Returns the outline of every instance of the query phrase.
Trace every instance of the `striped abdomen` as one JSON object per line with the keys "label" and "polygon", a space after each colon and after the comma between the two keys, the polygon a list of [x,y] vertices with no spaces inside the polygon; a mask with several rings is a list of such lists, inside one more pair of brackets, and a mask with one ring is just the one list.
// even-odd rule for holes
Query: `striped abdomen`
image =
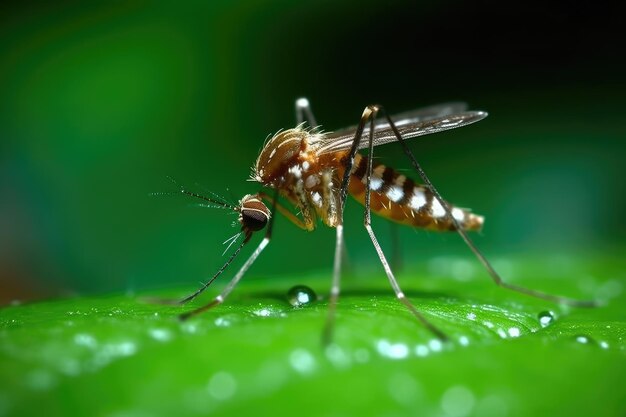
{"label": "striped abdomen", "polygon": [[[446,211],[428,188],[415,182],[391,168],[374,162],[371,178],[371,189],[370,206],[372,211],[390,220],[415,227],[439,231],[455,230],[454,224],[446,215]],[[367,157],[357,154],[355,158],[350,182],[349,191],[355,199],[364,204],[365,199],[366,183]],[[465,230],[480,230],[483,223],[483,217],[472,213],[468,210],[451,206],[452,214]]]}

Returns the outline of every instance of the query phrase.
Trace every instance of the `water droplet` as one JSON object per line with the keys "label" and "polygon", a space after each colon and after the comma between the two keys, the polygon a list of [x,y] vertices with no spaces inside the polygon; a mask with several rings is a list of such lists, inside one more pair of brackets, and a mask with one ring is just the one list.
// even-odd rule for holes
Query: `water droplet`
{"label": "water droplet", "polygon": [[231,374],[226,372],[221,371],[214,374],[211,378],[209,382],[208,387],[209,394],[213,397],[218,400],[226,400],[232,397],[235,393],[237,389],[237,383],[235,379]]}
{"label": "water droplet", "polygon": [[80,364],[77,360],[70,358],[64,358],[58,362],[58,367],[61,372],[68,376],[76,376],[80,374],[81,370]]}
{"label": "water droplet", "polygon": [[549,311],[541,311],[538,316],[539,322],[542,327],[546,327],[554,322],[555,318],[555,316],[553,312]]}
{"label": "water droplet", "polygon": [[[229,320],[226,318],[222,317],[218,317],[214,322],[216,326],[221,327],[229,327],[231,324],[230,320]],[[266,316],[270,314],[265,315],[259,314],[257,315]]]}
{"label": "water droplet", "polygon": [[463,386],[453,386],[444,393],[441,400],[441,407],[446,414],[452,417],[463,417],[470,414],[475,404],[475,398],[472,392],[467,388]]}
{"label": "water droplet", "polygon": [[268,317],[271,315],[271,311],[269,309],[265,308],[262,309],[254,311],[254,314],[260,317]]}
{"label": "water droplet", "polygon": [[578,335],[574,337],[574,338],[577,343],[589,345],[595,344],[595,340],[592,338],[588,336],[584,335]]}
{"label": "water droplet", "polygon": [[[286,317],[286,314],[280,310],[269,307],[262,307],[258,309],[251,312],[256,316],[265,318],[270,317]],[[224,318],[224,322],[219,323],[215,323],[222,326],[226,325],[230,326],[234,320],[235,321],[237,320],[232,316],[234,315],[230,315]]]}
{"label": "water droplet", "polygon": [[161,342],[165,342],[169,341],[172,337],[172,335],[170,331],[166,329],[154,328],[153,329],[149,329],[149,334],[153,339],[158,341]]}
{"label": "water droplet", "polygon": [[433,339],[428,342],[428,345],[431,351],[436,352],[442,351],[443,345],[440,339]]}
{"label": "water droplet", "polygon": [[78,345],[87,347],[92,349],[97,347],[97,342],[95,338],[91,335],[86,333],[79,333],[74,336],[74,342]]}
{"label": "water droplet", "polygon": [[389,395],[397,402],[402,405],[411,406],[420,403],[420,398],[422,395],[422,388],[416,379],[409,373],[396,373],[389,378],[387,387]]}
{"label": "water droplet", "polygon": [[341,347],[336,344],[332,344],[327,346],[325,350],[326,357],[336,366],[340,368],[348,368],[351,364],[351,359]]}
{"label": "water droplet", "polygon": [[519,328],[515,327],[512,327],[508,329],[508,332],[509,336],[515,338],[515,337],[519,337],[521,334],[521,332]]}
{"label": "water droplet", "polygon": [[302,285],[298,285],[293,287],[288,291],[287,296],[288,300],[291,305],[295,307],[299,307],[307,305],[317,300],[317,296],[315,292],[310,287]]}
{"label": "water droplet", "polygon": [[183,323],[182,327],[183,331],[184,331],[187,333],[193,334],[197,332],[198,328],[197,324],[192,322],[187,321]]}
{"label": "water droplet", "polygon": [[315,359],[311,353],[304,349],[296,349],[291,353],[289,357],[289,361],[292,367],[297,371],[303,374],[309,374],[314,370],[316,366]]}
{"label": "water droplet", "polygon": [[380,354],[385,357],[392,359],[403,359],[407,357],[409,353],[409,349],[408,346],[402,343],[391,343],[384,339],[377,342],[377,349]]}
{"label": "water droplet", "polygon": [[427,346],[423,345],[417,345],[415,348],[415,352],[417,356],[424,357],[428,355],[429,354],[429,350]]}

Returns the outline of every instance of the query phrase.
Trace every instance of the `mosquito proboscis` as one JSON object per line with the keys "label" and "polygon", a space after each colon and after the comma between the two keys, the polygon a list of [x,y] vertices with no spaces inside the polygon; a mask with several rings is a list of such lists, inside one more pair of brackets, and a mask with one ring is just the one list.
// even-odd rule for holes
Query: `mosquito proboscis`
{"label": "mosquito proboscis", "polygon": [[[457,232],[497,285],[523,294],[550,301],[577,307],[594,307],[596,303],[546,293],[505,282],[474,243],[467,232],[482,229],[484,218],[466,209],[455,207],[444,200],[407,145],[406,140],[420,136],[470,125],[485,118],[488,113],[481,111],[467,111],[465,103],[449,103],[432,106],[391,116],[379,105],[370,105],[364,109],[358,125],[334,132],[323,132],[317,124],[307,98],[295,100],[297,127],[277,132],[266,141],[252,169],[251,179],[274,192],[246,195],[236,204],[229,203],[215,195],[207,197],[180,187],[179,193],[204,201],[206,205],[228,209],[237,213],[241,231],[227,241],[231,245],[242,235],[243,240],[213,277],[193,293],[176,303],[183,304],[197,297],[225,270],[250,240],[254,233],[266,229],[263,239],[223,290],[209,303],[181,315],[182,320],[212,308],[223,302],[271,240],[274,217],[271,213],[279,212],[298,227],[310,231],[314,230],[320,220],[328,226],[336,229],[333,275],[328,305],[328,314],[322,340],[327,344],[332,338],[335,312],[340,291],[341,266],[344,244],[343,228],[345,203],[348,193],[364,205],[364,225],[395,294],[416,319],[440,339],[445,340],[447,336],[420,312],[406,297],[395,276],[371,226],[371,212],[398,223],[421,229]],[[391,168],[374,161],[374,148],[390,142],[398,142],[421,180],[420,184]],[[278,202],[280,196],[295,208],[297,212]],[[368,149],[367,157],[357,152],[361,149]],[[264,202],[270,203],[271,210]]]}

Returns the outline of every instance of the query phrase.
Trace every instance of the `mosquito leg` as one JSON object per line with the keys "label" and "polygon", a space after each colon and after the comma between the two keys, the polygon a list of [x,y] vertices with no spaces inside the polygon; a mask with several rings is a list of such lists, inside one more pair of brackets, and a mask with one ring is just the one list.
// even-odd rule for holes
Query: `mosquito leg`
{"label": "mosquito leg", "polygon": [[214,300],[209,303],[194,310],[184,313],[179,316],[180,320],[185,320],[193,316],[208,310],[222,303],[238,283],[245,273],[270,241],[270,237],[266,235],[259,245],[233,278],[219,295]]}
{"label": "mosquito leg", "polygon": [[371,210],[370,206],[371,186],[371,176],[373,168],[373,141],[375,126],[374,122],[379,109],[378,106],[371,106],[372,110],[370,118],[369,147],[368,164],[366,174],[366,187],[365,202],[364,225],[381,262],[390,283],[399,301],[401,301],[413,315],[418,320],[430,331],[443,341],[447,340],[447,336],[433,324],[421,313],[416,308],[406,297],[395,277],[371,226]]}
{"label": "mosquito leg", "polygon": [[[385,110],[379,106],[379,111],[383,113],[397,140],[401,145],[405,153],[418,173],[424,183],[430,190],[444,208],[447,216],[453,223],[456,230],[469,248],[487,271],[496,285],[527,295],[546,300],[562,304],[578,307],[594,307],[598,306],[598,302],[587,300],[578,300],[562,296],[554,295],[504,282],[500,276],[452,214],[450,207],[434,186],[400,134],[397,128]],[[372,146],[370,142],[370,152]]]}
{"label": "mosquito leg", "polygon": [[322,334],[322,344],[325,346],[329,345],[332,341],[334,330],[335,314],[340,291],[341,265],[342,256],[344,246],[343,239],[343,224],[338,224],[336,228],[336,240],[333,270],[333,276],[329,298],[326,322]]}
{"label": "mosquito leg", "polygon": [[267,200],[284,216],[295,225],[300,228],[304,230],[309,230],[305,223],[294,214],[286,207],[281,204],[273,197],[265,193],[261,192],[258,194],[262,198]]}
{"label": "mosquito leg", "polygon": [[214,282],[216,278],[220,276],[224,271],[231,263],[248,241],[249,237],[243,239],[244,240],[221,268],[206,282],[201,285],[196,291],[181,299],[172,299],[152,297],[147,297],[143,298],[145,301],[153,303],[169,305],[183,305],[193,300],[203,292]]}
{"label": "mosquito leg", "polygon": [[210,280],[205,283],[197,290],[193,293],[176,302],[176,304],[182,305],[194,299],[210,286],[215,279],[221,274],[239,253],[243,247],[247,243],[247,239],[245,239],[241,244],[229,258],[225,264],[218,270]]}
{"label": "mosquito leg", "polygon": [[[261,242],[250,256],[220,294],[207,304],[178,316],[181,320],[185,320],[191,317],[215,307],[224,301],[241,279],[260,254],[270,242],[271,238],[274,216],[270,216],[269,222],[267,228],[266,234]],[[273,205],[271,212],[274,212],[275,205]],[[242,245],[247,241],[247,238]]]}
{"label": "mosquito leg", "polygon": [[301,124],[301,123],[306,121],[310,127],[314,127],[318,126],[315,118],[312,112],[308,98],[302,97],[295,100],[295,107],[297,124]]}
{"label": "mosquito leg", "polygon": [[342,261],[344,245],[343,232],[343,219],[345,204],[351,172],[355,156],[357,152],[359,143],[367,121],[371,114],[370,108],[366,108],[362,116],[356,131],[354,140],[348,156],[345,162],[345,170],[339,194],[338,211],[338,216],[336,230],[336,242],[334,260],[332,286],[329,298],[328,313],[324,329],[322,335],[322,341],[323,345],[327,345],[332,342],[336,307],[340,292],[341,265]]}

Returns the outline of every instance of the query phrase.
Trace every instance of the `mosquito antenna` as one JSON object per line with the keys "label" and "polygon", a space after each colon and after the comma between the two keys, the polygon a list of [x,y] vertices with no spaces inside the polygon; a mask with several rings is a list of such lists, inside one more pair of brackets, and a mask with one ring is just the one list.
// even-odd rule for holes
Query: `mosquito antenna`
{"label": "mosquito antenna", "polygon": [[234,199],[235,198],[231,189],[230,188],[226,188],[226,190],[228,193],[228,195],[232,198],[230,199]]}
{"label": "mosquito antenna", "polygon": [[449,204],[444,200],[412,153],[395,125],[386,111],[383,110],[385,116],[395,135],[413,166],[425,184],[431,191],[444,208],[447,216],[453,223],[457,231],[463,240],[487,271],[495,283],[499,286],[527,295],[554,302],[577,307],[594,307],[598,306],[598,302],[587,300],[578,300],[566,297],[550,294],[508,283],[503,280],[487,259],[474,243],[456,218],[452,214]]}
{"label": "mosquito antenna", "polygon": [[231,199],[230,201],[218,194],[208,189],[200,183],[196,182],[195,185],[202,189],[204,193],[205,192],[209,194],[215,199],[226,205],[235,205],[231,202],[235,200],[234,196],[230,192]]}
{"label": "mosquito antenna", "polygon": [[171,195],[182,194],[205,201],[212,204],[214,206],[208,205],[205,206],[215,208],[219,207],[235,211],[239,211],[239,206],[231,203],[227,201],[223,198],[216,194],[212,192],[208,191],[213,197],[207,197],[202,195],[186,189],[186,188],[171,177],[167,176],[168,179],[179,188],[179,192],[166,192],[152,193],[150,194],[155,196],[160,195]]}
{"label": "mosquito antenna", "polygon": [[[210,280],[205,283],[197,290],[193,293],[186,297],[178,301],[177,304],[181,305],[186,303],[194,299],[210,286],[217,277],[221,275],[224,271],[231,263],[239,253],[243,247],[248,241],[248,239],[244,239],[244,240],[237,248],[222,267],[216,272]],[[241,233],[234,236],[237,237],[242,234]],[[235,238],[231,244],[235,241]]]}
{"label": "mosquito antenna", "polygon": [[194,207],[211,208],[218,208],[220,209],[231,210],[231,208],[220,205],[213,204],[199,203],[192,203],[194,204],[189,204],[190,207]]}

